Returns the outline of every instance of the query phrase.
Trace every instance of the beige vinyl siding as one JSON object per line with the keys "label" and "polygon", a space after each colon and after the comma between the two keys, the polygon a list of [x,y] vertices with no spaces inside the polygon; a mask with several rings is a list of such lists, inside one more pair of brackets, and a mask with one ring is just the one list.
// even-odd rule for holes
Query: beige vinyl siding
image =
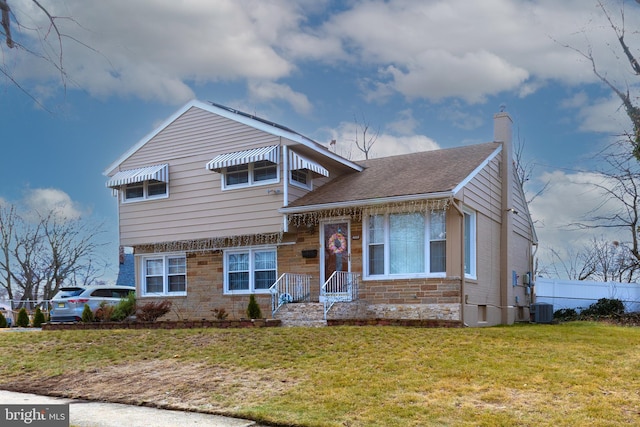
{"label": "beige vinyl siding", "polygon": [[473,314],[467,321],[476,324],[475,315],[478,305],[487,306],[487,324],[495,323],[492,319],[499,315],[500,295],[500,235],[502,206],[500,167],[500,155],[488,163],[464,188],[460,197],[464,205],[476,212],[476,279],[466,279],[465,292],[468,297],[468,312]]}
{"label": "beige vinyl siding", "polygon": [[282,195],[267,194],[268,188],[281,188],[283,176],[281,183],[221,191],[220,174],[205,169],[205,164],[218,154],[264,146],[280,144],[280,138],[197,108],[191,108],[143,146],[119,166],[123,170],[163,163],[169,163],[169,198],[119,204],[121,245],[129,246],[156,243],[250,234],[280,232],[283,227],[282,215],[276,212],[283,202]]}
{"label": "beige vinyl siding", "polygon": [[501,222],[501,192],[500,188],[501,182],[499,171],[500,164],[497,157],[487,164],[464,188],[462,195],[462,200],[464,205],[485,215],[497,222]]}
{"label": "beige vinyl siding", "polygon": [[533,240],[533,235],[532,226],[530,222],[530,215],[524,192],[522,187],[520,184],[518,177],[514,169],[514,174],[512,190],[514,208],[520,213],[514,216],[513,221],[515,233],[530,240]]}

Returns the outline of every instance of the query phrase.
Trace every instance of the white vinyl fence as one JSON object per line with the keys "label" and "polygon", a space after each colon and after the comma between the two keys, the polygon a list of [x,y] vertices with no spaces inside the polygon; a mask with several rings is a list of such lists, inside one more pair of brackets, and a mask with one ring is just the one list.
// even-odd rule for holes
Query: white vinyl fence
{"label": "white vinyl fence", "polygon": [[553,311],[565,308],[570,308],[578,310],[586,308],[597,301],[602,298],[617,299],[621,300],[624,304],[627,312],[640,312],[640,284],[636,283],[602,282],[561,280],[542,278],[537,278],[535,284],[536,302],[553,304]]}

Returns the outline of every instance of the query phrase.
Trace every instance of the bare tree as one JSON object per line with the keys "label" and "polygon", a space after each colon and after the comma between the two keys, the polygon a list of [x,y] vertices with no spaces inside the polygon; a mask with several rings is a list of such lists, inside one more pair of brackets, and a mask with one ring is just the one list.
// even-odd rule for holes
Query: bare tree
{"label": "bare tree", "polygon": [[42,299],[48,300],[53,297],[65,280],[75,278],[83,273],[90,273],[84,277],[85,284],[95,278],[91,276],[96,273],[91,257],[99,247],[96,238],[100,232],[100,228],[96,229],[91,225],[79,219],[70,220],[66,219],[61,219],[54,213],[50,212],[47,216],[41,219],[43,234],[47,247],[48,256],[46,263],[48,267],[44,270]]}
{"label": "bare tree", "polygon": [[96,253],[101,244],[96,241],[102,232],[102,225],[95,226],[81,219],[68,219],[60,217],[54,209],[34,222],[27,221],[18,215],[15,206],[4,206],[0,212],[2,260],[0,260],[0,276],[3,281],[2,286],[7,290],[10,299],[26,301],[51,299],[63,284],[80,284],[86,285],[97,282],[106,265],[101,269]]}
{"label": "bare tree", "polygon": [[[516,145],[515,143],[514,158],[515,171],[521,186],[524,188],[526,182],[530,180],[534,173],[535,166],[533,162],[526,161],[524,157],[525,147],[525,139],[520,137],[519,131]],[[550,181],[548,181],[532,195],[527,195],[527,203],[530,204],[538,197],[544,193],[550,185]]]}
{"label": "bare tree", "polygon": [[[591,46],[590,45],[586,51],[564,44],[564,46],[575,51],[585,58],[590,63],[593,72],[596,77],[620,98],[623,107],[632,124],[633,129],[631,133],[625,134],[632,147],[632,152],[635,158],[640,162],[640,106],[630,93],[628,82],[620,83],[614,81],[598,68]],[[621,23],[616,23],[611,14],[602,2],[598,0],[597,5],[603,12],[611,28],[614,32],[621,49],[633,75],[640,77],[640,66],[639,59],[633,53],[625,39],[625,28],[624,24],[625,18],[623,7],[620,13],[620,19]],[[636,0],[636,3],[640,4],[640,0]]]}
{"label": "bare tree", "polygon": [[591,253],[588,251],[576,251],[568,248],[567,253],[563,254],[556,248],[550,248],[552,261],[550,265],[543,267],[542,272],[548,274],[558,277],[566,277],[570,280],[585,280],[594,273],[594,264],[591,258]]}
{"label": "bare tree", "polygon": [[551,249],[552,263],[545,271],[558,277],[565,276],[571,280],[589,280],[606,282],[613,281],[630,283],[634,281],[640,269],[637,259],[633,255],[628,246],[617,241],[611,241],[603,237],[598,238],[594,237],[580,251],[568,250],[566,254],[562,254],[556,249]]}
{"label": "bare tree", "polygon": [[369,121],[363,116],[359,122],[357,118],[354,114],[354,121],[356,125],[355,132],[355,142],[356,146],[360,151],[364,153],[366,161],[368,160],[370,151],[372,147],[375,143],[379,135],[379,128],[375,130],[371,129]]}
{"label": "bare tree", "polygon": [[618,246],[628,252],[633,262],[628,268],[634,273],[640,268],[640,243],[638,234],[640,230],[640,165],[633,155],[620,146],[627,146],[624,140],[613,144],[600,154],[604,166],[598,171],[601,181],[592,184],[601,194],[600,202],[592,211],[587,213],[585,220],[571,224],[574,228],[588,230],[600,229],[605,230],[614,230],[620,233],[621,238],[617,239]]}
{"label": "bare tree", "polygon": [[[99,52],[65,31],[62,24],[69,22],[81,27],[75,19],[69,16],[58,16],[52,13],[37,0],[30,0],[36,7],[41,16],[35,17],[26,25],[20,22],[11,7],[13,0],[0,0],[0,57],[4,59],[10,56],[10,51],[23,51],[49,65],[59,76],[61,83],[66,92],[67,83],[71,80],[65,68],[63,48],[66,41],[71,41],[99,54]],[[14,85],[42,108],[49,111],[21,82],[21,78],[13,74],[10,68],[4,60],[0,60],[0,75],[4,75],[6,79]],[[44,24],[37,24],[43,18]],[[4,45],[9,51],[4,52]],[[18,28],[19,32],[11,31]],[[38,42],[34,43],[31,37]]]}
{"label": "bare tree", "polygon": [[12,252],[15,224],[17,220],[17,214],[13,205],[7,206],[0,206],[0,248],[1,252],[0,265],[1,276],[0,278],[2,287],[7,293],[8,299],[13,300],[13,291],[11,269]]}

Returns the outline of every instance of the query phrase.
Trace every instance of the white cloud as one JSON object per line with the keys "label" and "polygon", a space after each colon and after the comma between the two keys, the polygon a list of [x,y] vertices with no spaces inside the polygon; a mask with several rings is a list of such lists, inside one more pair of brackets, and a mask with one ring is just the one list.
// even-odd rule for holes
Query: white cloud
{"label": "white cloud", "polygon": [[[98,97],[132,95],[144,99],[179,104],[193,97],[192,85],[223,81],[288,83],[282,81],[302,68],[320,62],[336,68],[348,63],[363,71],[358,77],[365,80],[365,100],[383,100],[393,93],[399,93],[409,99],[423,98],[433,100],[455,97],[474,103],[504,91],[515,91],[522,97],[537,91],[550,78],[572,85],[596,81],[589,64],[576,52],[561,45],[566,44],[585,51],[592,49],[601,70],[621,85],[628,66],[611,52],[616,36],[593,3],[580,0],[489,0],[478,2],[463,0],[435,0],[427,2],[408,0],[366,0],[348,3],[348,8],[335,9],[333,2],[272,0],[268,2],[256,0],[188,0],[177,2],[150,0],[97,2],[88,8],[83,0],[68,0],[64,2],[43,1],[53,15],[74,18],[58,21],[61,30],[90,47],[64,40],[64,65],[71,87],[77,85]],[[7,64],[24,80],[41,81],[59,77],[59,73],[32,56],[18,53]],[[46,18],[31,1],[13,4],[13,11],[26,28],[46,28]],[[267,94],[288,101],[299,111],[308,111],[301,93]],[[626,28],[640,28],[640,14],[626,13]],[[52,59],[57,55],[57,38],[49,33]],[[24,40],[30,32],[16,28],[16,34]],[[611,6],[613,20],[619,21],[618,10]],[[627,32],[631,44],[638,35]]]}
{"label": "white cloud", "polygon": [[61,219],[77,219],[81,217],[83,213],[78,204],[74,202],[68,194],[61,190],[52,188],[42,188],[38,189],[31,189],[26,192],[22,201],[28,212],[45,216],[52,213]]}
{"label": "white cloud", "polygon": [[[436,141],[424,135],[414,135],[406,136],[387,133],[380,133],[376,136],[370,130],[367,137],[367,141],[370,141],[369,135],[375,137],[375,141],[369,153],[369,158],[376,158],[432,150],[441,148]],[[355,123],[347,122],[343,122],[337,129],[330,131],[331,139],[335,139],[337,142],[336,152],[344,157],[354,160],[361,160],[365,158],[364,153],[357,148],[355,143],[356,137],[356,129],[358,132],[358,138],[362,143],[362,133]]]}
{"label": "white cloud", "polygon": [[400,111],[397,115],[397,119],[386,125],[392,131],[397,134],[404,135],[408,135],[413,134],[415,130],[419,123],[415,118],[411,109],[407,109]]}
{"label": "white cloud", "polygon": [[261,82],[250,82],[249,86],[250,96],[255,99],[265,102],[268,102],[272,100],[283,100],[290,104],[294,110],[301,114],[309,114],[313,108],[311,103],[305,95],[299,92],[292,90],[288,85],[275,83],[267,81]]}

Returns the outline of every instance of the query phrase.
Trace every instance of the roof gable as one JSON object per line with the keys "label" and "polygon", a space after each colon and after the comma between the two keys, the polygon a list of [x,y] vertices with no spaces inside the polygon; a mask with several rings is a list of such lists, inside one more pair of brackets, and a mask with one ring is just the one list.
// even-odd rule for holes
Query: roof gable
{"label": "roof gable", "polygon": [[192,100],[186,104],[167,119],[159,126],[139,141],[120,157],[105,169],[103,175],[109,175],[116,171],[120,165],[180,117],[192,108],[197,108],[257,129],[273,135],[285,138],[305,146],[322,155],[340,163],[354,170],[362,170],[361,166],[330,151],[325,147],[318,143],[286,127],[277,124],[218,104],[206,103],[196,100]]}
{"label": "roof gable", "polygon": [[337,204],[345,204],[358,201],[374,201],[378,199],[384,199],[420,197],[438,197],[453,196],[467,182],[492,158],[500,152],[501,143],[486,143],[475,145],[407,154],[367,160],[359,163],[365,168],[362,172],[354,172],[343,175],[295,201],[282,211],[287,211],[296,207]]}

